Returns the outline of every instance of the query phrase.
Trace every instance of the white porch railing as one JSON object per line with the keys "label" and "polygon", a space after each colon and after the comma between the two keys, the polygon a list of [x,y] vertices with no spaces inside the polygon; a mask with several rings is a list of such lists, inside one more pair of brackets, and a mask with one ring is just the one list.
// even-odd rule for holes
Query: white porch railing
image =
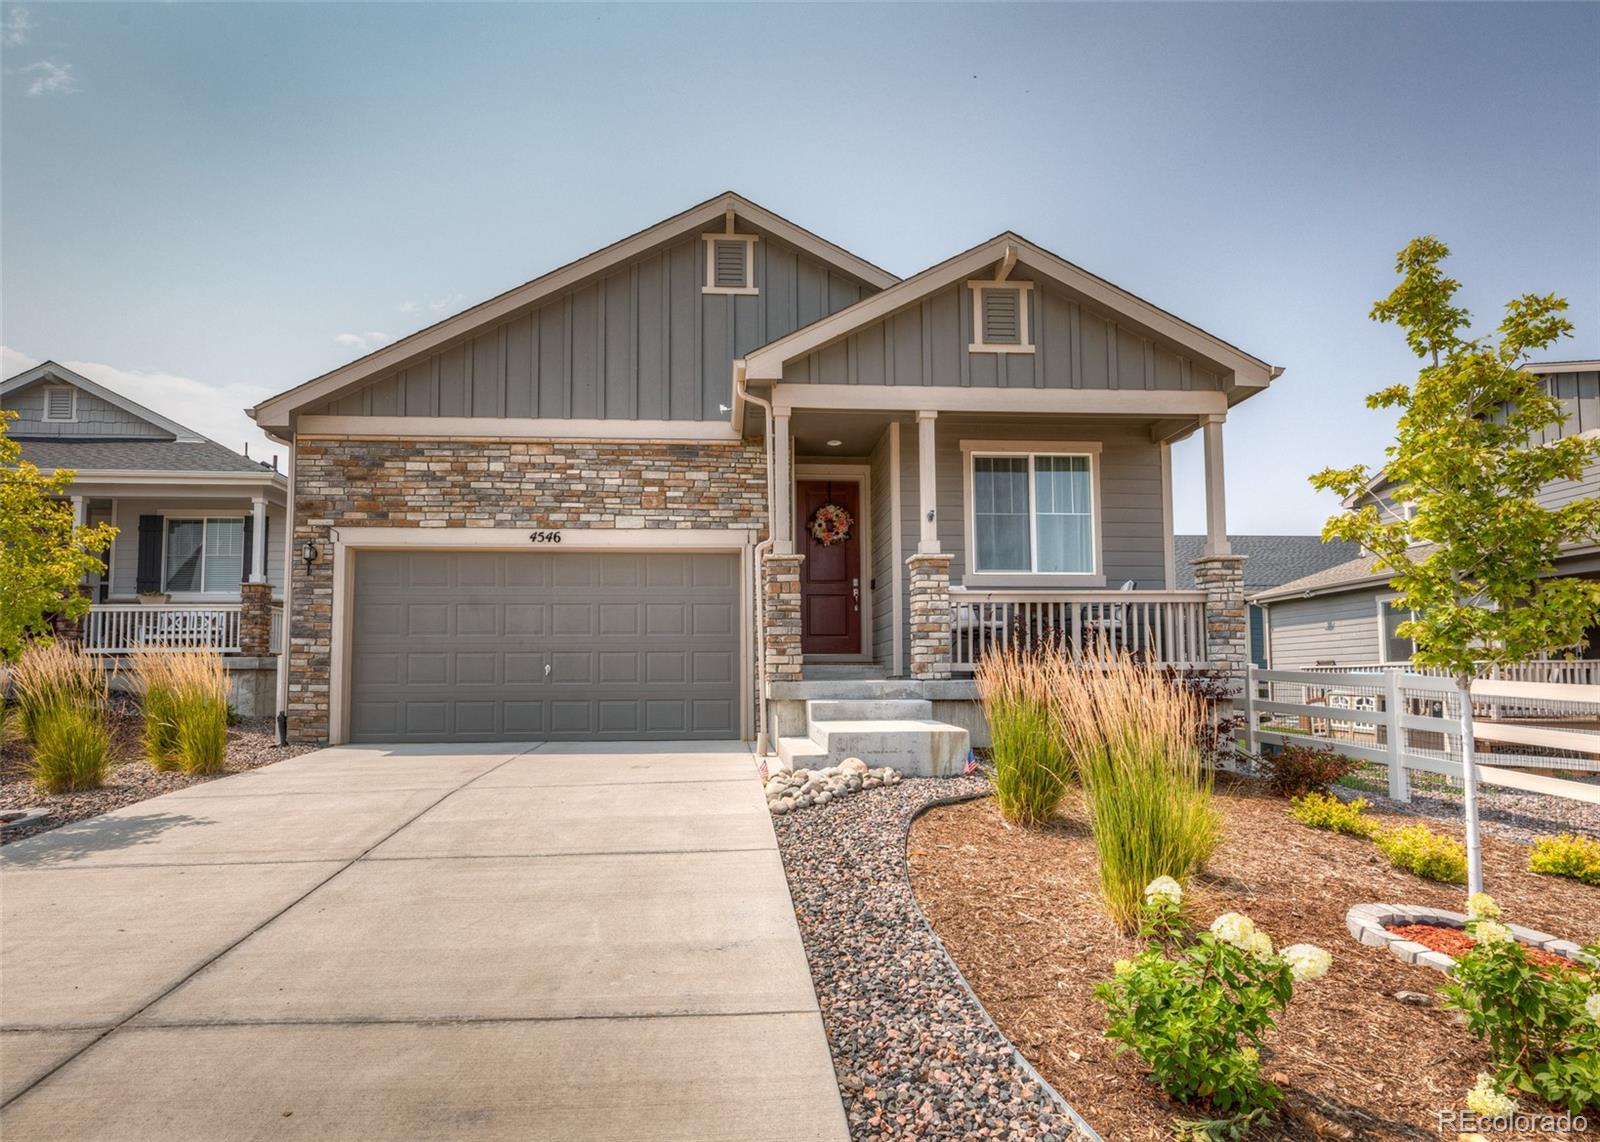
{"label": "white porch railing", "polygon": [[1103,591],[1091,592],[951,590],[952,595],[952,666],[957,671],[970,672],[985,652],[1014,646],[1059,645],[1077,654],[1100,645],[1113,650],[1141,653],[1164,665],[1191,666],[1206,662],[1204,591]]}
{"label": "white porch railing", "polygon": [[[1570,685],[1600,685],[1600,659],[1580,659],[1576,660],[1534,660],[1510,665],[1492,666],[1480,662],[1478,677],[1485,679]],[[1327,673],[1364,673],[1399,672],[1431,677],[1448,677],[1448,670],[1436,667],[1413,666],[1409,663],[1363,663],[1333,666],[1310,666],[1301,668],[1304,672]]]}
{"label": "white porch railing", "polygon": [[87,652],[112,654],[132,652],[139,649],[168,650],[209,649],[227,653],[240,651],[240,604],[96,604],[82,619],[82,648]]}
{"label": "white porch railing", "polygon": [[269,653],[274,654],[281,653],[282,648],[284,617],[282,604],[272,604],[269,611],[270,621],[269,646]]}

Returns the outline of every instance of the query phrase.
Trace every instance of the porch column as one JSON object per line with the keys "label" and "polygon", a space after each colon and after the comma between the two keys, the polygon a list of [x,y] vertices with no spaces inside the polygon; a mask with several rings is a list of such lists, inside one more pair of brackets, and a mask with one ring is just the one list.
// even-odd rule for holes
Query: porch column
{"label": "porch column", "polygon": [[764,556],[760,570],[763,605],[764,660],[761,672],[763,684],[774,681],[799,681],[802,673],[800,568],[804,558],[801,554],[771,551]]}
{"label": "porch column", "polygon": [[774,410],[773,421],[774,438],[773,463],[773,552],[782,555],[794,554],[793,521],[793,483],[792,442],[789,410]]}
{"label": "porch column", "polygon": [[267,504],[264,496],[256,496],[252,503],[252,545],[249,582],[253,584],[267,584],[266,569],[266,520]]}
{"label": "porch column", "polygon": [[909,571],[910,668],[912,678],[922,680],[944,680],[951,678],[952,618],[949,574],[952,556],[948,554],[919,552],[906,560]]}
{"label": "porch column", "polygon": [[70,496],[73,514],[73,522],[75,527],[81,527],[85,525],[86,519],[86,497],[79,495]]}
{"label": "porch column", "polygon": [[1205,592],[1206,659],[1211,668],[1227,676],[1231,691],[1236,695],[1242,692],[1249,658],[1249,638],[1244,586],[1244,555],[1204,555],[1194,562],[1196,586]]}
{"label": "porch column", "polygon": [[251,582],[243,584],[240,591],[241,606],[240,613],[239,653],[243,656],[263,659],[270,655],[271,612],[270,585],[252,578]]}
{"label": "porch column", "polygon": [[[937,495],[935,449],[935,431],[937,411],[920,409],[917,413],[918,430],[919,492],[919,533],[918,554],[940,554],[937,525]],[[948,584],[948,560],[946,566],[946,581]]]}
{"label": "porch column", "polygon": [[1227,534],[1223,458],[1223,425],[1225,417],[1219,413],[1206,417],[1203,430],[1205,473],[1207,536],[1204,552],[1205,556],[1226,556],[1232,553]]}

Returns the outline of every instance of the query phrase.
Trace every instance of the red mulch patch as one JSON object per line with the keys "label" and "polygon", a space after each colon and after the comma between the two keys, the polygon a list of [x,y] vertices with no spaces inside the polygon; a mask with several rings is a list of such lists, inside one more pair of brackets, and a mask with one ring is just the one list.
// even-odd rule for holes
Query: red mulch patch
{"label": "red mulch patch", "polygon": [[[1335,966],[1326,979],[1300,987],[1263,1054],[1267,1072],[1287,1093],[1282,1113],[1252,1138],[1456,1140],[1456,1132],[1439,1133],[1437,1112],[1464,1109],[1464,1095],[1488,1064],[1483,1047],[1459,1025],[1455,1013],[1396,993],[1436,994],[1444,978],[1431,968],[1403,963],[1385,948],[1358,946],[1345,929],[1345,912],[1357,902],[1397,902],[1464,910],[1465,889],[1432,883],[1392,868],[1369,841],[1307,828],[1288,817],[1286,802],[1234,784],[1218,791],[1225,822],[1224,842],[1188,894],[1194,918],[1204,923],[1227,909],[1247,913],[1281,945],[1310,941],[1332,951]],[[1118,1056],[1104,1036],[1105,1012],[1090,990],[1139,945],[1112,926],[1098,899],[1095,856],[1082,805],[1069,801],[1061,817],[1044,829],[1020,829],[1001,820],[991,798],[935,810],[918,819],[908,842],[908,861],[918,902],[1001,1030],[1108,1142],[1170,1140],[1172,1119],[1203,1117],[1204,1109],[1175,1104],[1148,1082],[1145,1066],[1132,1051]],[[1528,872],[1526,848],[1493,837],[1484,838],[1485,880],[1510,920],[1585,943],[1600,931],[1600,889]],[[1495,1138],[1600,1138],[1595,1129],[1586,1134],[1497,1134]]]}
{"label": "red mulch patch", "polygon": [[[1388,931],[1406,940],[1421,944],[1430,949],[1459,959],[1475,946],[1476,940],[1460,928],[1425,924],[1389,926]],[[1569,965],[1570,961],[1542,949],[1524,945],[1524,949],[1530,961],[1541,967]]]}

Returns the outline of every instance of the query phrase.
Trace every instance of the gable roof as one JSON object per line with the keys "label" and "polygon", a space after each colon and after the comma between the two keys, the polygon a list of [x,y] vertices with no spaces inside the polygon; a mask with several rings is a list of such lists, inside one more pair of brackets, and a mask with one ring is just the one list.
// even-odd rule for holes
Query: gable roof
{"label": "gable roof", "polygon": [[130,473],[183,472],[235,472],[282,476],[269,466],[246,457],[218,443],[202,438],[180,441],[163,441],[18,439],[23,458],[44,471],[66,468],[84,474],[110,472]]}
{"label": "gable roof", "polygon": [[[1247,556],[1244,566],[1244,587],[1246,591],[1267,590],[1351,561],[1359,555],[1359,545],[1339,540],[1324,542],[1318,535],[1229,535],[1229,542],[1234,554]],[[1195,587],[1192,563],[1201,556],[1206,537],[1202,535],[1175,535],[1174,540],[1179,589],[1191,589]]]}
{"label": "gable roof", "polygon": [[266,399],[247,412],[265,429],[288,429],[290,414],[421,354],[425,354],[466,333],[500,319],[679,236],[719,220],[729,212],[880,290],[896,284],[900,278],[733,192],[729,191],[508,291],[480,303],[325,374]]}
{"label": "gable roof", "polygon": [[1283,371],[1013,233],[1008,231],[746,355],[743,364],[747,381],[781,381],[784,364],[843,338],[865,326],[873,324],[950,285],[974,277],[996,263],[1014,256],[1016,261],[1094,302],[1139,322],[1157,336],[1214,365],[1230,380],[1230,404],[1267,385]]}
{"label": "gable roof", "polygon": [[0,382],[0,396],[9,396],[41,382],[56,381],[68,384],[91,394],[136,417],[171,433],[178,441],[191,442],[208,440],[199,433],[77,373],[51,360],[47,360],[34,367]]}

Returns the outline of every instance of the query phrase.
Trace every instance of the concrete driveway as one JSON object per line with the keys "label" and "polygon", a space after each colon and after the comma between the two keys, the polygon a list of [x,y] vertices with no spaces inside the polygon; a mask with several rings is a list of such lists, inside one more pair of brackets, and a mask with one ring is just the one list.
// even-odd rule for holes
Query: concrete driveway
{"label": "concrete driveway", "polygon": [[696,744],[333,748],[161,797],[0,849],[0,1134],[15,1138],[136,1139],[846,1139],[847,1133],[819,1013],[761,789],[747,748]]}

